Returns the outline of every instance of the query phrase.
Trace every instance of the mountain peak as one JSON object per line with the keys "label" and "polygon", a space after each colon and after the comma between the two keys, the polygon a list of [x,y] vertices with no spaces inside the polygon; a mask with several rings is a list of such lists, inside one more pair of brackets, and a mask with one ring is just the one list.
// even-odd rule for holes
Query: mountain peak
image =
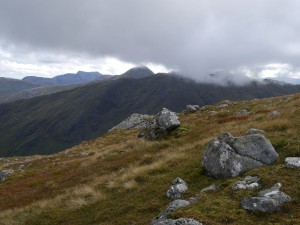
{"label": "mountain peak", "polygon": [[123,77],[137,79],[139,79],[147,77],[152,76],[154,75],[153,71],[151,71],[148,67],[144,66],[137,66],[139,67],[134,67],[130,69],[121,75]]}

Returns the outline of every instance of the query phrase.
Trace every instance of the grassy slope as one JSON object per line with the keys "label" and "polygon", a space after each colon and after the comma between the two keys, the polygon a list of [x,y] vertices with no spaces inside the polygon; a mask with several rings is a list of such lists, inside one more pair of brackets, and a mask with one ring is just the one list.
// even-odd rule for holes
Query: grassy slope
{"label": "grassy slope", "polygon": [[[180,114],[182,127],[160,141],[150,142],[137,139],[138,130],[114,131],[94,140],[85,142],[66,151],[55,155],[11,158],[0,159],[0,169],[17,168],[22,164],[27,168],[23,172],[19,171],[7,178],[6,182],[0,184],[0,224],[65,224],[101,224],[106,225],[147,224],[162,211],[169,201],[165,195],[171,181],[177,176],[183,178],[189,185],[189,191],[186,196],[193,196],[203,188],[213,183],[221,185],[220,191],[203,194],[200,201],[188,208],[177,211],[172,217],[192,217],[206,224],[300,224],[300,174],[298,170],[284,168],[284,159],[288,156],[300,156],[300,94],[289,96],[288,101],[283,101],[283,97],[245,102],[238,102],[220,110],[216,105],[207,107],[207,110],[216,111],[213,115],[206,111],[195,114]],[[293,201],[284,205],[281,211],[269,214],[255,213],[250,213],[239,208],[241,196],[254,195],[255,191],[232,191],[231,186],[242,177],[217,180],[207,176],[200,163],[204,151],[209,141],[223,131],[227,131],[235,135],[240,135],[252,127],[265,130],[268,137],[280,155],[280,160],[274,165],[249,171],[246,175],[259,175],[264,189],[279,181],[283,183],[283,191],[292,197]],[[241,109],[247,109],[251,112],[249,116],[238,117],[234,115]],[[268,115],[273,109],[280,112],[281,116],[277,118],[272,118]],[[88,152],[89,156],[81,156],[81,152]]]}

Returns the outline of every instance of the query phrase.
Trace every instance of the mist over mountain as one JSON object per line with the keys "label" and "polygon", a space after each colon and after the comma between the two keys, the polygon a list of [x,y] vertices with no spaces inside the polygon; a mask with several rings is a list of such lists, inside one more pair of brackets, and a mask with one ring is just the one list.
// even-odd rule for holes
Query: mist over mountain
{"label": "mist over mountain", "polygon": [[299,92],[300,86],[286,85],[281,85],[271,82],[253,82],[244,86],[231,85],[227,86],[198,83],[192,80],[168,74],[158,74],[140,79],[121,78],[92,83],[69,90],[57,93],[0,105],[0,137],[0,156],[48,154],[60,151],[86,140],[98,137],[133,113],[153,114],[163,107],[179,112],[183,110],[187,104],[197,104],[201,106],[221,101],[225,99],[234,100],[242,100],[275,96]]}

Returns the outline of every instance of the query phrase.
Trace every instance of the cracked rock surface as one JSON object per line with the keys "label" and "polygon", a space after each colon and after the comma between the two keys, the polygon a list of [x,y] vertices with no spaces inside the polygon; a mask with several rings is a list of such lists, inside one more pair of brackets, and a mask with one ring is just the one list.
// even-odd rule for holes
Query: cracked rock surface
{"label": "cracked rock surface", "polygon": [[244,173],[249,170],[266,165],[268,165],[276,161],[279,157],[277,153],[274,148],[270,142],[264,135],[256,133],[251,132],[247,132],[245,136],[235,137],[228,133],[223,133],[217,138],[212,140],[209,144],[205,152],[203,157],[202,164],[207,172],[214,177],[219,178],[234,177]]}

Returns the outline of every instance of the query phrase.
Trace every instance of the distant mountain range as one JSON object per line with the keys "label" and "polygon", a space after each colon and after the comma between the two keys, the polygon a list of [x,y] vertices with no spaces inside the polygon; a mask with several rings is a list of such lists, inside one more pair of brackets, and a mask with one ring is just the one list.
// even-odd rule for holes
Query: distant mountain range
{"label": "distant mountain range", "polygon": [[267,78],[265,79],[277,81],[279,82],[282,82],[295,85],[300,85],[300,79],[296,78],[286,77],[269,77],[271,78]]}
{"label": "distant mountain range", "polygon": [[[131,70],[116,79],[116,77],[101,81],[97,81],[68,90],[52,94],[15,102],[0,104],[0,156],[43,154],[48,154],[60,151],[86,140],[98,137],[133,113],[153,114],[163,107],[179,112],[183,110],[187,104],[197,104],[201,106],[218,102],[225,99],[234,100],[244,100],[289,94],[299,92],[300,86],[274,83],[275,82],[252,82],[245,86],[219,86],[211,84],[203,84],[169,74],[152,74],[145,68]],[[144,77],[139,79],[136,77]]]}

